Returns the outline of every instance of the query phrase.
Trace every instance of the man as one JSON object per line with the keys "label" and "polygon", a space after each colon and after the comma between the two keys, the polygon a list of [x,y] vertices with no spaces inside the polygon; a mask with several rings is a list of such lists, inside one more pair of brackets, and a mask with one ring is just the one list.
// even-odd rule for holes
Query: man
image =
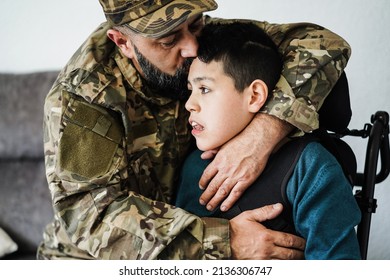
{"label": "man", "polygon": [[[197,50],[196,37],[207,22],[217,20],[203,17],[201,13],[217,9],[217,4],[211,0],[135,1],[100,0],[107,19],[83,44],[60,74],[45,102],[45,146],[46,172],[53,201],[55,219],[46,229],[43,242],[38,251],[38,257],[44,259],[72,258],[89,259],[227,259],[232,257],[257,259],[274,258],[303,258],[304,241],[297,237],[265,229],[259,222],[277,215],[281,209],[271,206],[243,213],[232,223],[224,219],[200,218],[170,205],[175,189],[178,168],[190,148],[188,117],[184,105],[187,96],[186,87],[188,67]],[[348,44],[336,35],[318,26],[305,24],[287,25],[272,25],[256,23],[268,32],[284,55],[284,71],[272,99],[243,132],[221,148],[199,184],[206,188],[204,199],[210,209],[226,198],[225,193],[232,193],[222,204],[222,208],[228,208],[261,172],[271,151],[278,142],[296,127],[300,130],[307,131],[317,128],[317,110],[345,67],[350,51]]]}

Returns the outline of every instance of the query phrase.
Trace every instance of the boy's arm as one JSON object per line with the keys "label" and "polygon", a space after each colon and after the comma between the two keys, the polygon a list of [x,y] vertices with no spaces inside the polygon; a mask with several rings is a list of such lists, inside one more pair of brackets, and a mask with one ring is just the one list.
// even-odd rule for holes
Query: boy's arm
{"label": "boy's arm", "polygon": [[287,197],[292,207],[292,212],[296,230],[298,234],[306,239],[306,244],[305,255],[306,259],[328,260],[329,259],[361,259],[359,245],[356,233],[355,228],[360,222],[361,214],[359,207],[353,195],[351,186],[343,172],[342,168],[334,157],[319,143],[314,142],[307,145],[302,154],[295,168],[293,175],[288,183],[286,191]]}
{"label": "boy's arm", "polygon": [[[283,56],[284,64],[281,77],[269,100],[258,115],[242,133],[227,143],[220,149],[215,158],[205,171],[200,181],[202,187],[207,188],[201,199],[212,208],[216,207],[230,194],[229,198],[221,205],[229,208],[246,188],[261,174],[271,152],[282,139],[293,131],[298,135],[314,130],[318,128],[318,110],[345,68],[351,52],[350,47],[344,39],[323,27],[308,23],[286,24],[270,24],[266,22],[249,21],[255,23],[265,30],[277,45]],[[231,22],[237,20],[207,19],[212,21]]]}

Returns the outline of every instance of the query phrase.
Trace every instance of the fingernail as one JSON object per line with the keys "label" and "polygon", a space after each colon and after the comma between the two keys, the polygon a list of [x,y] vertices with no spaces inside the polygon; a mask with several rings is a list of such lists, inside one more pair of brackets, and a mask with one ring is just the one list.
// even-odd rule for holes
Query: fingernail
{"label": "fingernail", "polygon": [[280,203],[275,203],[277,204],[273,204],[273,208],[276,209],[280,209],[282,206],[282,204]]}
{"label": "fingernail", "polygon": [[199,185],[199,188],[202,190],[206,189],[202,186],[200,185]]}
{"label": "fingernail", "polygon": [[221,211],[226,211],[227,209],[227,207],[223,205],[221,207]]}
{"label": "fingernail", "polygon": [[213,209],[214,208],[210,205],[208,205],[206,206],[207,210],[212,211]]}
{"label": "fingernail", "polygon": [[200,198],[199,202],[201,205],[205,205],[205,201],[201,199]]}

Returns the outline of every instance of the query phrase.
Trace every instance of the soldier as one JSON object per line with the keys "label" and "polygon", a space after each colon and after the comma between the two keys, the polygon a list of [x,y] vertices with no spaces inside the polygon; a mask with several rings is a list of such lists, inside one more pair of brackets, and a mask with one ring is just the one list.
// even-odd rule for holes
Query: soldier
{"label": "soldier", "polygon": [[[95,30],[76,52],[61,72],[45,100],[44,135],[46,173],[55,213],[53,222],[46,227],[43,242],[38,250],[38,259],[227,259],[237,256],[254,259],[287,258],[302,258],[305,241],[299,237],[266,229],[259,223],[280,213],[280,209],[271,206],[247,212],[237,217],[243,227],[229,226],[229,220],[198,217],[171,205],[180,166],[191,146],[187,112],[184,107],[188,93],[186,89],[188,68],[197,51],[197,37],[206,23],[231,21],[202,16],[204,12],[216,9],[218,4],[211,0],[159,0],[99,0],[108,21]],[[264,22],[254,22],[269,34],[283,55],[283,71],[272,97],[243,132],[221,148],[199,182],[206,190],[202,199],[212,208],[223,200],[222,208],[227,210],[262,171],[270,153],[281,139],[291,133],[299,134],[318,128],[317,111],[342,72],[350,55],[349,45],[341,38],[328,30],[314,24],[297,24],[275,25]],[[241,245],[233,244],[240,236]]]}

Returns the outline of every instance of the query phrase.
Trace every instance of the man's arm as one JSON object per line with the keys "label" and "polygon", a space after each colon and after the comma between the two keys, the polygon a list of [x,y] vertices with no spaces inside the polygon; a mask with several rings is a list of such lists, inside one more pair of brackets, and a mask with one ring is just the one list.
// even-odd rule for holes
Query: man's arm
{"label": "man's arm", "polygon": [[[138,187],[139,181],[132,171],[136,167],[130,164],[126,155],[124,139],[116,128],[121,126],[100,108],[96,108],[79,99],[75,99],[60,85],[50,93],[45,104],[45,151],[46,173],[52,197],[55,216],[57,221],[52,232],[51,240],[47,240],[47,244],[60,244],[64,249],[57,247],[58,252],[64,251],[70,257],[101,259],[156,259],[164,257],[168,258],[203,259],[215,258],[215,252],[218,252],[218,258],[225,259],[230,258],[229,225],[226,219],[202,219],[161,201],[156,201],[139,194]],[[106,137],[101,136],[103,123],[111,123]],[[105,121],[95,125],[94,118]],[[88,110],[88,115],[79,116]],[[88,126],[94,127],[91,131]]]}
{"label": "man's arm", "polygon": [[[107,141],[96,135],[88,128],[91,124],[98,133],[102,133],[102,127],[97,127],[91,117],[87,119],[79,114],[91,109],[88,104],[77,104],[80,100],[76,100],[60,86],[54,88],[45,103],[45,151],[46,173],[52,197],[56,221],[45,236],[46,244],[39,252],[43,258],[69,257],[95,259],[229,259],[233,251],[236,257],[245,257],[244,253],[240,253],[232,240],[233,249],[231,248],[229,220],[214,218],[200,218],[185,211],[163,202],[150,199],[137,193],[136,178],[130,174],[132,167],[128,166],[127,157],[122,148],[118,148],[107,160],[106,155],[111,154],[110,147],[116,146],[112,142],[118,135],[114,118],[98,124],[111,123]],[[278,242],[268,239],[267,235],[261,235],[262,228],[258,229],[258,222],[248,221],[247,225],[256,230],[256,234],[241,241],[249,246],[255,243],[264,258],[273,257],[274,253],[266,249],[280,246],[274,244],[283,244],[284,236],[275,236]],[[276,251],[280,258],[286,256],[291,249],[282,248]],[[237,228],[232,236],[242,236],[247,228]],[[89,112],[99,120],[110,115],[98,115],[101,110]],[[301,243],[299,238],[291,236],[295,243]],[[104,170],[101,174],[90,173]],[[89,153],[94,150],[97,154]]]}
{"label": "man's arm", "polygon": [[284,63],[281,77],[275,88],[270,99],[260,111],[268,113],[288,122],[298,129],[296,134],[303,134],[298,131],[305,132],[309,132],[319,128],[319,123],[318,112],[326,98],[342,74],[346,66],[351,54],[351,49],[348,43],[342,38],[336,34],[320,26],[306,23],[302,23],[278,25],[265,23],[259,23],[279,47],[279,51],[283,55]]}
{"label": "man's arm", "polygon": [[[257,125],[250,125],[238,136],[234,138],[220,149],[212,163],[206,169],[200,181],[200,186],[204,188],[212,187],[201,198],[202,204],[209,204],[210,210],[223,202],[222,207],[230,208],[239,196],[263,171],[270,153],[283,137],[289,134],[294,128],[297,135],[314,130],[318,128],[318,111],[327,95],[335,84],[346,66],[351,51],[347,42],[332,32],[317,25],[304,23],[279,25],[262,22],[254,22],[264,29],[277,45],[283,55],[284,63],[282,74],[269,100],[253,122],[262,121]],[[283,130],[282,132],[269,131],[270,126]],[[224,22],[231,22],[236,20],[211,19]],[[263,137],[268,133],[267,139]],[[272,117],[275,116],[279,121]]]}

